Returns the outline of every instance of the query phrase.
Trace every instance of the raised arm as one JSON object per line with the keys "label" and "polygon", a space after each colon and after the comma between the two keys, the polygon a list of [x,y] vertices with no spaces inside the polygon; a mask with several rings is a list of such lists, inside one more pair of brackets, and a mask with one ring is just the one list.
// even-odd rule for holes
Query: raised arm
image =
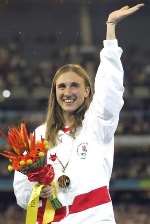
{"label": "raised arm", "polygon": [[90,106],[85,116],[84,125],[84,130],[90,132],[90,136],[92,136],[98,140],[96,141],[102,141],[109,142],[113,137],[118,124],[120,111],[123,105],[123,93],[124,89],[123,84],[123,77],[124,73],[121,62],[120,58],[122,53],[122,49],[118,46],[118,42],[116,38],[116,25],[124,18],[132,14],[141,8],[144,4],[139,4],[130,8],[126,6],[109,14],[106,24],[107,24],[106,40],[104,40],[104,47],[100,54],[100,65],[99,65],[95,80],[95,92]]}

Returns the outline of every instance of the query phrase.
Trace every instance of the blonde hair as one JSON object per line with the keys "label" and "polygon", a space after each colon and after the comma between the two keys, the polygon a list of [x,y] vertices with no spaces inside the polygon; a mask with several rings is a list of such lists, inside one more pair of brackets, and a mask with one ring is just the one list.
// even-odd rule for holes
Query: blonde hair
{"label": "blonde hair", "polygon": [[64,73],[71,71],[75,73],[83,79],[85,84],[85,87],[89,87],[89,96],[86,98],[85,99],[83,104],[74,112],[75,122],[72,128],[75,130],[76,130],[76,128],[82,124],[82,121],[84,117],[85,112],[89,106],[90,103],[92,98],[92,89],[90,79],[87,73],[80,65],[72,64],[68,64],[61,67],[60,68],[56,73],[53,79],[50,94],[48,104],[47,116],[46,121],[46,134],[45,132],[46,140],[47,140],[53,145],[57,144],[56,143],[56,138],[58,130],[63,129],[64,127],[63,113],[62,110],[57,102],[56,95],[56,80]]}

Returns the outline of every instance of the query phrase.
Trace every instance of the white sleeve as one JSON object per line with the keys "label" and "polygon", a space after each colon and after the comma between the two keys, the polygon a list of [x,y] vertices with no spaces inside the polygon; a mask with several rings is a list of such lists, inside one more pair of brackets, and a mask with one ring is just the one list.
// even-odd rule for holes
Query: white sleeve
{"label": "white sleeve", "polygon": [[28,180],[27,176],[17,171],[15,171],[13,186],[14,190],[14,193],[16,197],[17,203],[19,206],[25,209],[26,208],[30,198],[32,190],[32,187],[33,183],[32,183]]}
{"label": "white sleeve", "polygon": [[35,130],[36,141],[41,140],[41,138],[45,138],[46,124],[41,124],[43,125],[38,126]]}
{"label": "white sleeve", "polygon": [[104,40],[104,47],[100,54],[100,59],[101,61],[96,75],[95,82],[95,92],[92,101],[88,110],[85,115],[83,123],[83,129],[84,133],[88,132],[92,138],[96,138],[96,141],[102,141],[106,143],[110,142],[113,137],[118,124],[119,116],[120,111],[123,105],[123,93],[124,89],[123,84],[123,76],[124,74],[120,58],[122,53],[122,48],[118,47],[118,43],[116,39],[114,40]]}

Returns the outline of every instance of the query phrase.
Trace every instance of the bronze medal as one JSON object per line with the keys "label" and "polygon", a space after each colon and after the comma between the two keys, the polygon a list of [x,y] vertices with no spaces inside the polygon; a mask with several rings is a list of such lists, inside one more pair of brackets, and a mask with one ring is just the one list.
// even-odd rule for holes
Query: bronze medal
{"label": "bronze medal", "polygon": [[60,188],[65,188],[69,187],[70,183],[70,178],[68,176],[64,175],[63,175],[59,177],[58,180],[58,184]]}

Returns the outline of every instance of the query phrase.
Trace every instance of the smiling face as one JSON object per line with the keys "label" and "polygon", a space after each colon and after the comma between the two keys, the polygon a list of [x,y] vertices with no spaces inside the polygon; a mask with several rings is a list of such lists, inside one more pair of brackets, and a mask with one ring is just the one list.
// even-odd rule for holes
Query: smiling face
{"label": "smiling face", "polygon": [[84,102],[85,98],[87,98],[89,95],[89,91],[90,91],[89,87],[87,87],[86,88],[84,79],[81,77],[76,73],[72,71],[62,73],[57,79],[56,82],[56,96],[57,102],[63,111],[64,112],[68,113],[72,113],[78,109]]}

